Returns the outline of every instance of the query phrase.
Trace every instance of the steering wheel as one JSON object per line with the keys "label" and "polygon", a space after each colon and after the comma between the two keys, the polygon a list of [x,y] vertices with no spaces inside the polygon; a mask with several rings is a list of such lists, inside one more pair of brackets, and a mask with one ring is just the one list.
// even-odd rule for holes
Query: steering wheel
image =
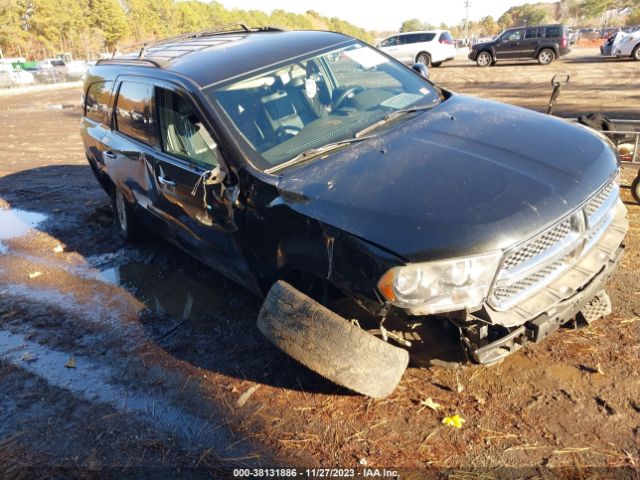
{"label": "steering wheel", "polygon": [[354,94],[359,92],[364,91],[364,88],[360,86],[353,86],[347,88],[341,93],[340,93],[336,99],[332,101],[332,110],[338,109],[346,99]]}
{"label": "steering wheel", "polygon": [[303,128],[293,125],[282,125],[275,130],[275,134],[278,139],[284,138],[286,136],[290,136],[288,137],[294,136],[300,132]]}

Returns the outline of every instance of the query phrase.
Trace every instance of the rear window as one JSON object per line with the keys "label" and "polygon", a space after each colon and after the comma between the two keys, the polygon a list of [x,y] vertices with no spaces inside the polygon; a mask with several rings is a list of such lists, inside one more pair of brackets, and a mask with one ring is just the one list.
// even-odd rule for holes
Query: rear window
{"label": "rear window", "polygon": [[561,36],[560,31],[560,27],[546,27],[546,37],[559,37]]}
{"label": "rear window", "polygon": [[85,116],[94,121],[105,125],[109,123],[110,113],[109,107],[110,105],[111,93],[113,86],[113,82],[98,82],[91,84],[87,91],[85,102]]}
{"label": "rear window", "polygon": [[116,113],[116,127],[118,131],[130,137],[153,146],[158,146],[157,135],[157,130],[152,110],[152,106],[154,101],[154,87],[149,84],[125,81],[121,85],[117,98]]}

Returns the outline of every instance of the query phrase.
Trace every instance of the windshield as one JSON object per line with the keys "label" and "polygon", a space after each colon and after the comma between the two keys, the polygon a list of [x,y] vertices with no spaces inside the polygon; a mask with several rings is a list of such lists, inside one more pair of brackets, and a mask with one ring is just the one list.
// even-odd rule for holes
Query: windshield
{"label": "windshield", "polygon": [[255,158],[259,168],[269,170],[310,150],[354,137],[358,132],[388,116],[395,111],[416,107],[425,108],[436,106],[440,101],[440,95],[434,87],[420,76],[368,46],[355,42],[351,45],[320,54],[316,54],[290,61],[277,67],[253,74],[223,85],[210,87],[206,92],[209,99],[219,105],[229,117],[239,133],[256,153]]}

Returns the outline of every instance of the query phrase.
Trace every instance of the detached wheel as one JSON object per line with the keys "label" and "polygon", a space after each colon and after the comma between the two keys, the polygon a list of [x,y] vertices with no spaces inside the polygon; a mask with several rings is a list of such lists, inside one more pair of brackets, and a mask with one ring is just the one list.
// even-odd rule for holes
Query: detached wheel
{"label": "detached wheel", "polygon": [[634,49],[632,52],[631,57],[633,59],[637,61],[640,61],[640,44],[638,44]]}
{"label": "detached wheel", "polygon": [[278,281],[271,288],[261,308],[257,322],[259,330],[275,345],[299,362],[322,376],[353,391],[375,398],[382,398],[387,396],[395,389],[408,365],[409,356],[407,351],[389,344],[352,324],[342,317],[329,310],[283,281]]}
{"label": "detached wheel", "polygon": [[476,61],[477,65],[484,68],[493,65],[493,60],[492,55],[488,52],[484,51],[479,53],[476,59]]}
{"label": "detached wheel", "polygon": [[636,202],[640,204],[640,171],[639,174],[633,181],[631,185],[631,193]]}
{"label": "detached wheel", "polygon": [[551,63],[555,60],[556,56],[554,51],[550,49],[544,49],[539,52],[539,53],[537,58],[539,63],[542,65],[547,65]]}
{"label": "detached wheel", "polygon": [[431,57],[428,53],[424,52],[421,52],[416,58],[416,63],[421,63],[427,66],[431,66]]}
{"label": "detached wheel", "polygon": [[133,241],[139,238],[141,233],[141,228],[139,220],[133,211],[132,207],[125,197],[121,189],[116,187],[114,192],[112,195],[112,203],[115,219],[116,226],[120,235],[127,241]]}

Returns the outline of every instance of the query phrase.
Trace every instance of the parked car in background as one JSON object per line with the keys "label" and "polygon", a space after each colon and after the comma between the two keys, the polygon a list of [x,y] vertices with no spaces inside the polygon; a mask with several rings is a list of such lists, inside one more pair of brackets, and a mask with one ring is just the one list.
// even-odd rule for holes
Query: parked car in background
{"label": "parked car in background", "polygon": [[558,58],[570,52],[568,29],[565,25],[555,24],[557,25],[543,25],[508,29],[490,42],[480,43],[472,45],[468,58],[482,67],[488,67],[499,61],[530,60],[537,59],[540,64],[545,65],[549,64]]}
{"label": "parked car in background", "polygon": [[618,35],[623,34],[620,32],[616,32],[608,38],[607,38],[603,44],[600,48],[601,55],[604,56],[613,56],[613,46],[614,42]]}
{"label": "parked car in background", "polygon": [[454,59],[456,51],[455,41],[448,30],[430,30],[432,31],[408,32],[404,32],[387,37],[378,43],[377,48],[408,65],[419,63],[429,66],[438,67],[444,62]]}
{"label": "parked car in background", "polygon": [[35,63],[25,67],[24,70],[30,72],[34,77],[36,82],[40,84],[48,84],[61,82],[65,82],[65,75],[60,71],[56,69],[50,67],[46,67],[39,64],[39,62],[33,62]]}
{"label": "parked car in background", "polygon": [[0,72],[2,72],[2,80],[0,80],[0,84],[7,86],[26,86],[34,84],[36,81],[32,73],[18,68],[17,70],[11,63],[0,63]]}
{"label": "parked car in background", "polygon": [[396,387],[407,365],[410,350],[417,357],[434,321],[446,323],[457,336],[454,345],[478,363],[494,364],[529,342],[540,342],[565,323],[596,320],[612,311],[604,286],[619,261],[628,224],[617,181],[618,153],[608,141],[588,128],[530,110],[450,92],[359,40],[333,32],[242,28],[236,31],[204,32],[149,44],[141,51],[100,62],[88,72],[83,91],[85,103],[81,127],[86,156],[94,174],[112,200],[116,228],[127,240],[153,231],[257,294],[266,296],[256,323],[261,332],[286,353],[332,381],[373,397],[385,397]]}
{"label": "parked car in background", "polygon": [[612,47],[614,55],[618,57],[630,57],[635,60],[640,60],[640,30],[630,33],[617,35]]}
{"label": "parked car in background", "polygon": [[[74,81],[81,80],[86,73],[88,67],[86,63],[81,61],[73,61],[67,62],[59,58],[51,58],[38,62],[38,68],[41,70],[56,70],[65,81]],[[57,77],[55,81],[59,81]]]}

